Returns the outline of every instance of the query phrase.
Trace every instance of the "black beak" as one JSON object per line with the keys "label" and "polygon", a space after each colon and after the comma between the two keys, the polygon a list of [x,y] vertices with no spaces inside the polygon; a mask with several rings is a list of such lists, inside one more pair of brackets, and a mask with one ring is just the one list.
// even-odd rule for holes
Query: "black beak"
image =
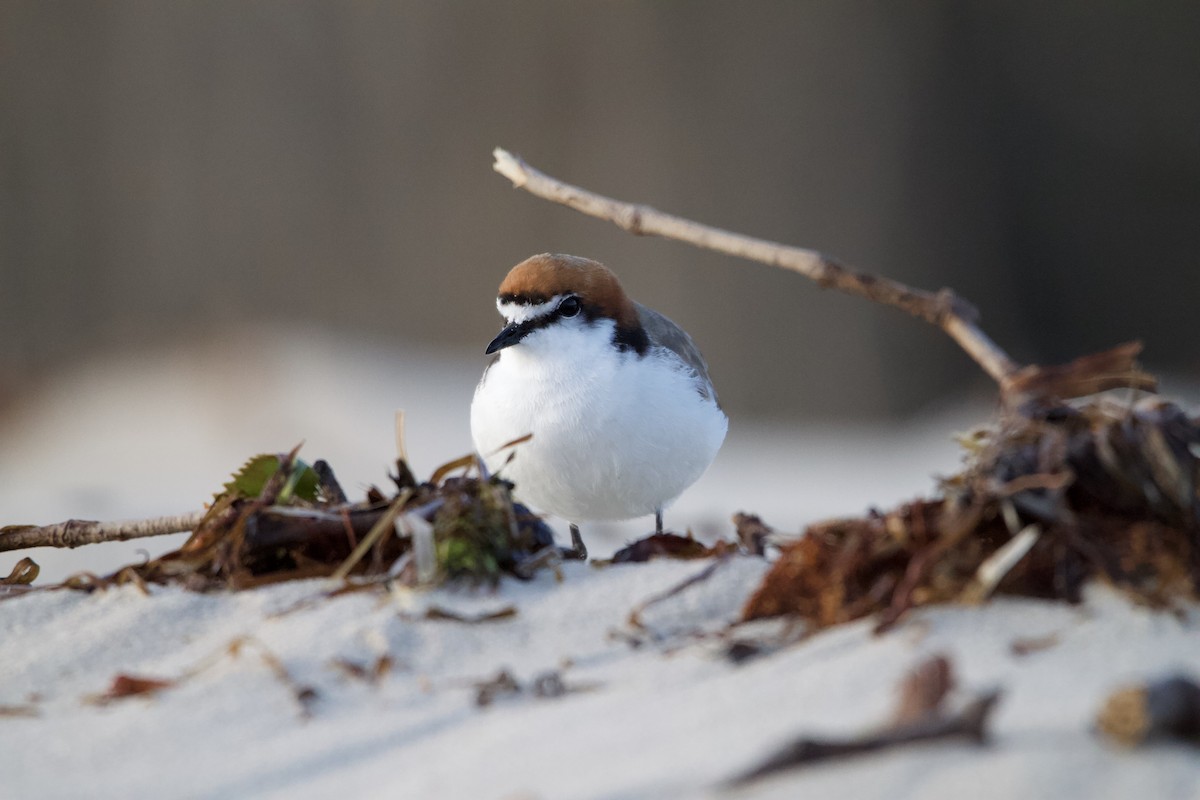
{"label": "black beak", "polygon": [[529,331],[526,326],[517,323],[513,323],[506,326],[490,343],[485,350],[485,354],[490,354],[518,343]]}

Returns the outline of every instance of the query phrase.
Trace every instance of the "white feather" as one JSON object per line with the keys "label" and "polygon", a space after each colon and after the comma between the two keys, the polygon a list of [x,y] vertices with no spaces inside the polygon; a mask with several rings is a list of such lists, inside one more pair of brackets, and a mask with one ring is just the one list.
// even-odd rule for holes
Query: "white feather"
{"label": "white feather", "polygon": [[[490,467],[515,483],[517,496],[538,509],[575,522],[632,518],[660,511],[700,477],[718,452],[727,430],[727,418],[714,401],[698,392],[698,377],[673,351],[653,345],[645,355],[620,350],[612,343],[615,324],[610,318],[589,322],[581,318],[562,319],[525,337],[518,345],[504,349],[478,385],[472,405],[471,422],[475,446]],[[533,439],[517,446],[511,462],[504,466],[510,452],[498,452],[504,444],[530,433]],[[500,309],[510,321],[518,321],[511,303]],[[537,317],[539,306],[524,306]]]}

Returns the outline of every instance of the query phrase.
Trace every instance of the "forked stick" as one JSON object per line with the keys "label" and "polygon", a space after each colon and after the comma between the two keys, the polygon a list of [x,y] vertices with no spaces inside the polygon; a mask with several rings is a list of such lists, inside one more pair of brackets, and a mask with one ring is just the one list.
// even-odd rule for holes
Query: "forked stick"
{"label": "forked stick", "polygon": [[504,149],[495,148],[493,169],[512,181],[513,185],[544,199],[563,204],[583,213],[611,222],[636,235],[653,235],[685,242],[704,248],[794,271],[814,281],[823,288],[832,288],[897,308],[940,328],[948,335],[997,382],[1005,394],[1013,387],[1012,380],[1022,369],[977,326],[977,309],[947,288],[935,293],[914,289],[892,280],[853,270],[813,250],[788,246],[720,229],[662,212],[648,206],[619,201],[560,181],[541,172]]}

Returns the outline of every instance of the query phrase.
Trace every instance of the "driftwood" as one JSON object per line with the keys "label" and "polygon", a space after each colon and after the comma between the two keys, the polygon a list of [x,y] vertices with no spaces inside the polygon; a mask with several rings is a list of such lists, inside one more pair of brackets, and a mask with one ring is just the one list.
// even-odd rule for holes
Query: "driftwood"
{"label": "driftwood", "polygon": [[118,541],[192,531],[204,516],[205,511],[142,520],[107,522],[74,519],[47,526],[17,525],[0,528],[0,552],[18,550],[36,547],[54,547],[73,548],[85,545],[113,541]]}
{"label": "driftwood", "polygon": [[[792,271],[811,279],[823,288],[831,288],[900,309],[943,330],[999,384],[1004,399],[1015,404],[1034,396],[1050,395],[1064,399],[1113,388],[1130,387],[1153,390],[1155,379],[1137,369],[1134,360],[1141,347],[1133,343],[1090,358],[1099,363],[1049,368],[1019,365],[980,329],[978,310],[947,287],[935,292],[914,289],[896,281],[855,270],[813,250],[789,246],[716,228],[660,211],[649,206],[620,201],[566,183],[545,174],[504,149],[495,148],[493,168],[520,188],[534,195],[612,223],[636,235],[655,235]],[[1087,380],[1080,380],[1081,366],[1086,367]]]}

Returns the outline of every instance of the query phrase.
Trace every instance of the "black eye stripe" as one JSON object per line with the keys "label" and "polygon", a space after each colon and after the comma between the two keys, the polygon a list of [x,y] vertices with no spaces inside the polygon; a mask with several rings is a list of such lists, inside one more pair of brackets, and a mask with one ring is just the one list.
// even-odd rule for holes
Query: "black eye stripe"
{"label": "black eye stripe", "polygon": [[[517,323],[511,323],[514,330],[514,336],[517,341],[538,330],[551,326],[565,318],[581,317],[588,323],[593,323],[602,316],[596,306],[586,305],[575,295],[569,295],[552,309]],[[625,349],[624,344],[620,349]]]}

